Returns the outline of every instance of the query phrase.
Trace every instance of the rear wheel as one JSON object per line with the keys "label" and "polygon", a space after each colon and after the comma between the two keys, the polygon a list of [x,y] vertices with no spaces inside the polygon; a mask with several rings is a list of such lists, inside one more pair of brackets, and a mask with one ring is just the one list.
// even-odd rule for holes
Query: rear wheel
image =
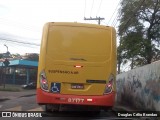
{"label": "rear wheel", "polygon": [[45,105],[45,111],[48,112],[58,112],[60,107],[60,105],[56,104],[49,104]]}
{"label": "rear wheel", "polygon": [[102,110],[98,110],[96,111],[90,111],[89,113],[94,116],[100,115],[101,111]]}
{"label": "rear wheel", "polygon": [[101,107],[97,106],[88,106],[88,113],[91,115],[96,116],[100,114],[101,112]]}
{"label": "rear wheel", "polygon": [[111,107],[106,107],[102,109],[106,112],[111,111],[112,111],[112,107],[110,106]]}

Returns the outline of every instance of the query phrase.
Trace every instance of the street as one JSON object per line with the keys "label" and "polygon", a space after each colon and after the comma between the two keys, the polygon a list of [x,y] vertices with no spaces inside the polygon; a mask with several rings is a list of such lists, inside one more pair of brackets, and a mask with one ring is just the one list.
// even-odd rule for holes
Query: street
{"label": "street", "polygon": [[27,111],[42,112],[42,116],[49,117],[55,117],[60,119],[65,117],[69,118],[68,117],[72,118],[77,117],[88,118],[88,117],[92,119],[109,118],[116,118],[116,116],[117,116],[115,112],[111,110],[107,112],[103,111],[101,111],[99,115],[95,115],[93,112],[93,114],[89,112],[74,112],[74,110],[71,112],[62,111],[62,112],[49,113],[45,113],[44,111],[44,107],[42,104],[41,106],[36,103],[36,94],[35,90],[25,90],[27,91],[19,92],[0,92],[1,95],[0,100],[0,111],[18,111],[16,112],[23,111],[21,112]]}
{"label": "street", "polygon": [[2,92],[1,90],[0,95],[1,93],[0,102],[0,111],[43,111],[42,106],[37,105],[36,102],[36,95],[35,97],[36,93],[35,90],[25,90],[27,91],[19,92]]}
{"label": "street", "polygon": [[[95,120],[99,119],[103,120],[108,119],[122,119],[123,117],[118,118],[118,111],[121,111],[117,109],[106,111],[101,110],[99,114],[96,114],[96,112],[88,112],[84,111],[80,112],[75,110],[75,108],[69,108],[69,112],[68,110],[67,112],[68,108],[64,107],[62,107],[62,111],[60,112],[55,112],[47,113],[43,110],[45,109],[44,105],[41,105],[41,106],[36,103],[36,91],[34,90],[23,90],[25,91],[18,92],[0,91],[0,111],[3,112],[12,112],[12,119],[15,119],[20,118],[18,117],[17,116],[19,112],[21,115],[33,113],[39,114],[40,112],[40,117],[32,117],[32,115],[29,119],[39,120],[40,119],[46,119],[50,120],[54,118],[54,120],[61,120],[65,119],[73,120],[77,119],[90,120]],[[124,119],[137,119],[137,116],[136,118],[124,117]],[[141,119],[141,117],[138,117],[138,119]],[[28,115],[26,118],[23,119],[27,119]],[[156,120],[156,118],[152,119],[155,120]],[[15,113],[13,116],[13,112]],[[142,120],[144,120],[143,117]],[[14,118],[13,117],[14,115]]]}

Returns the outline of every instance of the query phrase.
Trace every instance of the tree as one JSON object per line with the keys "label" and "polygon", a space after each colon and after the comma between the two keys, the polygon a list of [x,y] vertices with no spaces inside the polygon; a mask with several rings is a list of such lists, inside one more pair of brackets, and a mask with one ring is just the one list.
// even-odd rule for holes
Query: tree
{"label": "tree", "polygon": [[38,61],[39,59],[39,55],[35,53],[27,53],[29,54],[25,54],[23,57],[23,59],[34,61]]}
{"label": "tree", "polygon": [[22,56],[20,54],[16,53],[17,54],[13,54],[11,55],[13,59],[22,59]]}
{"label": "tree", "polygon": [[120,45],[121,51],[117,51],[123,53],[122,58],[122,59],[126,59],[131,60],[132,65],[131,68],[138,65],[142,65],[151,63],[154,59],[158,60],[160,55],[160,51],[158,46],[160,41],[160,0],[122,0],[121,5],[120,14],[121,12],[120,24],[118,30],[119,33],[121,46]]}

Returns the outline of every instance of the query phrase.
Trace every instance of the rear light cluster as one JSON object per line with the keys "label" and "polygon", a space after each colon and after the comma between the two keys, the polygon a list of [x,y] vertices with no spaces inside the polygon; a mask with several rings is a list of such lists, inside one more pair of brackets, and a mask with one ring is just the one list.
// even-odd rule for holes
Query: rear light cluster
{"label": "rear light cluster", "polygon": [[112,92],[113,91],[113,87],[115,79],[115,77],[111,74],[109,78],[108,83],[106,85],[105,89],[104,94],[108,94]]}
{"label": "rear light cluster", "polygon": [[45,71],[42,71],[40,74],[40,83],[41,89],[48,92],[49,91],[48,86],[47,77],[46,79]]}
{"label": "rear light cluster", "polygon": [[82,68],[84,66],[78,65],[73,66],[76,68]]}

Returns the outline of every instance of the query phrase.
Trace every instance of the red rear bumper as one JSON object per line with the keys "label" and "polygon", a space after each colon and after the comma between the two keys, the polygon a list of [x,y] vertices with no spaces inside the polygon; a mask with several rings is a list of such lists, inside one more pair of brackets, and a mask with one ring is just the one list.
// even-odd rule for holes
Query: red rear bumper
{"label": "red rear bumper", "polygon": [[56,94],[50,93],[43,91],[39,88],[38,90],[37,88],[37,103],[40,104],[66,104],[83,105],[87,105],[104,106],[114,106],[115,98],[115,92],[113,92],[109,94],[101,96],[91,96],[75,95],[70,95]]}

